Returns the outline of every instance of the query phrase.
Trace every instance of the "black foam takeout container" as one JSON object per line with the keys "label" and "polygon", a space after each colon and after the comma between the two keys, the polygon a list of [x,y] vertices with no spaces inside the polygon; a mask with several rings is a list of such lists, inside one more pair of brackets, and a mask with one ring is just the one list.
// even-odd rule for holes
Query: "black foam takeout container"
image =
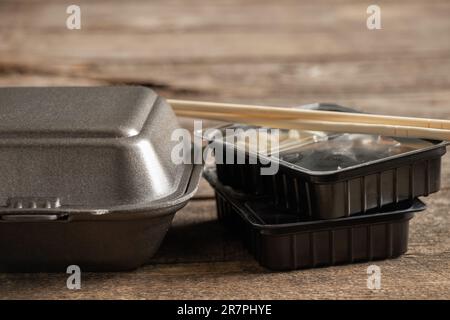
{"label": "black foam takeout container", "polygon": [[[447,142],[416,139],[407,139],[351,134],[338,134],[318,132],[297,131],[297,137],[286,139],[290,143],[289,147],[280,148],[279,154],[275,157],[268,154],[252,152],[247,149],[239,148],[236,142],[231,143],[222,139],[210,139],[210,143],[214,142],[216,147],[223,147],[223,153],[234,153],[234,163],[217,163],[217,176],[222,183],[249,194],[258,195],[267,195],[272,204],[281,209],[285,209],[295,215],[315,219],[333,219],[373,211],[378,211],[387,206],[436,192],[440,189],[441,157],[445,154]],[[311,109],[354,112],[354,110],[335,105],[323,104],[306,106]],[[279,171],[273,175],[261,175],[260,168],[269,166],[273,162],[278,162]],[[239,153],[243,154],[246,163],[236,163]],[[233,124],[232,128],[246,129],[250,127]],[[251,157],[255,159],[254,163],[249,162]],[[270,162],[263,164],[262,159]],[[280,146],[285,142],[281,141]]]}
{"label": "black foam takeout container", "polygon": [[223,185],[218,181],[215,170],[207,169],[204,173],[205,177],[215,190],[218,216],[230,229],[236,231],[243,239],[246,246],[262,266],[275,270],[289,270],[327,266],[399,257],[407,251],[408,244],[409,222],[415,212],[424,210],[425,206],[420,200],[404,201],[380,212],[328,220],[303,220],[296,216],[289,214],[273,205],[268,204],[267,197],[253,196],[237,192],[231,188]]}
{"label": "black foam takeout container", "polygon": [[82,270],[109,271],[133,269],[145,263],[157,250],[169,227],[176,211],[183,207],[196,191],[202,167],[185,164],[174,164],[170,157],[175,142],[171,140],[172,131],[178,127],[177,120],[170,106],[152,91],[142,87],[92,87],[88,88],[0,88],[0,180],[0,271],[37,271],[64,270],[70,265],[79,265]]}

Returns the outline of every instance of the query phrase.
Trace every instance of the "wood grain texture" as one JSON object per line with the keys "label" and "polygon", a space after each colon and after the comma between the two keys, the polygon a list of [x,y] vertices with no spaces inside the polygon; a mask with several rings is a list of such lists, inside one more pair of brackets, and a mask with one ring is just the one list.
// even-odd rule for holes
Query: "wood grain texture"
{"label": "wood grain texture", "polygon": [[[316,102],[333,102],[375,113],[450,119],[450,2],[443,0],[418,1],[377,1],[382,11],[382,31],[369,31],[366,27],[366,9],[373,1],[343,0],[282,0],[278,1],[242,0],[182,0],[78,1],[82,9],[82,31],[70,31],[65,28],[65,3],[54,0],[5,0],[0,2],[0,86],[80,85],[139,84],[152,87],[164,97],[287,106]],[[284,299],[450,299],[450,156],[445,156],[443,166],[442,191],[425,199],[430,208],[424,213],[418,214],[411,222],[409,252],[399,259],[375,262],[382,268],[382,290],[368,291],[366,284],[368,263],[279,273],[269,271],[259,266],[233,234],[217,222],[212,189],[203,180],[194,200],[178,213],[160,250],[145,267],[126,273],[83,273],[81,291],[66,290],[66,274],[0,274],[0,298],[63,299],[214,299],[219,298]],[[183,127],[192,128],[192,120],[180,119]]]}

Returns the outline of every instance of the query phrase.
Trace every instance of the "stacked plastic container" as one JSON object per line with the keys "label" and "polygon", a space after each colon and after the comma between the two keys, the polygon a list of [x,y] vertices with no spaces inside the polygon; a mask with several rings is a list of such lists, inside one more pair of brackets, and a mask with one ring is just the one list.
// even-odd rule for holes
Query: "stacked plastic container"
{"label": "stacked plastic container", "polygon": [[[204,175],[215,190],[219,219],[232,229],[239,233],[248,249],[263,266],[277,270],[287,270],[340,264],[398,257],[407,251],[409,223],[415,212],[424,210],[425,206],[418,198],[438,191],[440,187],[441,158],[446,152],[446,142],[415,139],[406,139],[357,134],[343,134],[319,132],[285,130],[272,137],[270,131],[257,130],[257,147],[251,145],[248,133],[253,127],[235,125],[227,128],[222,128],[223,138],[209,138],[210,144],[216,151],[216,166],[205,170]],[[353,110],[334,105],[315,104],[306,107],[322,110],[349,111]],[[261,149],[261,140],[265,139],[272,143],[276,137],[276,148]],[[230,140],[229,128],[238,129]]]}

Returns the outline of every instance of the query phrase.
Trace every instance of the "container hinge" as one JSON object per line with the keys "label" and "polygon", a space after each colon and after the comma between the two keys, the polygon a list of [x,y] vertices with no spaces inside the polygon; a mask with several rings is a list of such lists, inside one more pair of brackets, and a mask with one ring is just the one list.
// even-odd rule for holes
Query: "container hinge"
{"label": "container hinge", "polygon": [[43,197],[12,197],[7,200],[6,205],[7,208],[18,209],[53,209],[61,207],[60,199],[55,197],[49,197],[51,198]]}

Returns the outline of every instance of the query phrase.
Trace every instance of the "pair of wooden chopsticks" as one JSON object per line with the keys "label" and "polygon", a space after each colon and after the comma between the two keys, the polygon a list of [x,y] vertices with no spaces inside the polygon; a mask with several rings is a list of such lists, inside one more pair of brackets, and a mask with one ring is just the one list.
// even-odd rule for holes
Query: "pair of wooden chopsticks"
{"label": "pair of wooden chopsticks", "polygon": [[280,107],[260,106],[207,102],[178,100],[167,100],[178,116],[224,121],[235,123],[242,123],[277,128],[337,132],[373,134],[397,137],[409,137],[450,141],[450,120],[444,120],[367,114],[299,109]]}

